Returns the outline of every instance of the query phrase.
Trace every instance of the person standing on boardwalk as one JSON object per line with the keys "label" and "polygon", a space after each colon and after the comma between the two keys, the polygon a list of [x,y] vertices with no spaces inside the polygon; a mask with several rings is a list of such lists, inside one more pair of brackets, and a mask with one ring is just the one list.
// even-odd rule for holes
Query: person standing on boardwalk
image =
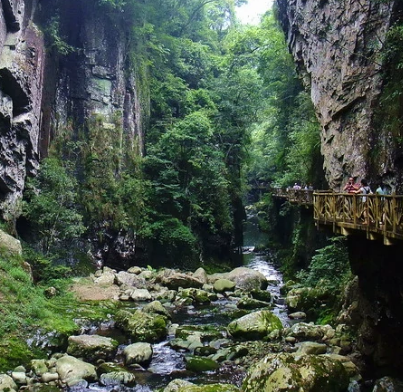
{"label": "person standing on boardwalk", "polygon": [[371,188],[368,186],[368,182],[364,179],[362,179],[360,188],[353,193],[359,194],[358,193],[364,194],[363,198],[362,196],[363,210],[362,214],[363,216],[363,224],[366,225],[369,223],[368,216],[368,207],[367,198],[365,195],[371,194],[372,194]]}
{"label": "person standing on boardwalk", "polygon": [[343,191],[349,193],[357,193],[355,192],[360,189],[359,185],[354,182],[354,178],[352,177],[350,177],[346,185],[344,186]]}

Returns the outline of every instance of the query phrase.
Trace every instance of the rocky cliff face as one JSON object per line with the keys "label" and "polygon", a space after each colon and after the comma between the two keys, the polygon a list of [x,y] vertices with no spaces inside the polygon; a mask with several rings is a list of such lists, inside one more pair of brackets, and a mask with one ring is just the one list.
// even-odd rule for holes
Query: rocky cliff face
{"label": "rocky cliff face", "polygon": [[[389,190],[402,193],[403,158],[401,140],[392,133],[383,119],[381,97],[384,92],[386,80],[381,56],[386,40],[386,35],[401,9],[401,2],[361,0],[278,0],[283,27],[287,34],[289,46],[297,64],[297,68],[311,94],[322,129],[322,152],[324,156],[324,166],[330,187],[337,191],[347,176],[366,177],[374,182],[381,179],[389,186]],[[403,321],[403,304],[402,297],[403,287],[401,258],[402,244],[386,247],[375,241],[369,241],[357,235],[349,238],[349,260],[353,272],[357,277],[347,290],[344,308],[339,321],[352,325],[357,334],[357,346],[365,362],[369,378],[387,375],[401,374],[402,364],[398,357],[403,347],[402,329]]]}
{"label": "rocky cliff face", "polygon": [[383,85],[380,53],[385,41],[385,36],[395,16],[396,8],[394,2],[371,0],[356,1],[352,0],[278,0],[282,23],[287,35],[290,49],[295,59],[299,73],[310,90],[312,100],[322,127],[322,152],[324,156],[324,167],[329,186],[337,191],[347,176],[366,177],[373,181],[381,179],[394,190],[400,179],[400,154],[389,133],[379,128],[375,121],[375,110],[378,106]]}
{"label": "rocky cliff face", "polygon": [[[128,54],[122,26],[115,25],[101,9],[95,6],[96,2],[73,0],[60,2],[47,0],[1,0],[0,5],[0,186],[0,198],[3,203],[2,212],[13,212],[17,207],[23,191],[27,175],[35,173],[40,158],[46,155],[51,138],[60,131],[68,128],[74,132],[82,128],[86,118],[95,114],[102,115],[106,126],[113,132],[114,124],[120,121],[126,132],[141,149],[143,137],[139,95],[134,75],[127,71],[126,60]],[[44,30],[48,27],[51,13],[59,6],[59,34],[72,50],[64,55],[45,47],[43,35],[35,22]]]}
{"label": "rocky cliff face", "polygon": [[17,202],[23,192],[26,174],[35,172],[38,164],[38,144],[40,129],[41,104],[44,68],[44,45],[42,35],[38,29],[31,21],[31,17],[34,10],[33,4],[29,1],[15,0],[2,0],[0,7],[0,160],[0,196],[5,214],[12,213],[17,207]]}

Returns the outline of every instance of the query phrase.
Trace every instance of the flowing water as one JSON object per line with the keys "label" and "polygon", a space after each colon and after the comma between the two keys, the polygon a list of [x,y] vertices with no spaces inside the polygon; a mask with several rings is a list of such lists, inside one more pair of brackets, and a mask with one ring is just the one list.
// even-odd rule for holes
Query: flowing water
{"label": "flowing water", "polygon": [[[175,337],[172,332],[165,341],[153,345],[153,359],[147,370],[134,372],[138,385],[129,388],[125,386],[124,391],[139,392],[151,392],[158,388],[162,388],[175,378],[185,379],[196,384],[223,383],[227,382],[240,386],[245,374],[234,365],[221,366],[217,371],[204,372],[200,374],[195,374],[186,370],[184,357],[187,353],[173,350],[168,343]],[[244,244],[239,255],[240,265],[259,271],[268,279],[269,283],[267,290],[271,293],[274,307],[273,311],[280,319],[284,325],[288,325],[289,321],[283,299],[280,294],[280,288],[282,284],[282,276],[268,252],[255,253],[255,247],[261,246],[266,243],[266,237],[258,231],[257,222],[254,217],[250,217],[245,225]],[[225,328],[231,320],[230,313],[236,309],[236,302],[232,299],[223,298],[213,302],[211,305],[201,307],[187,306],[174,313],[172,322],[181,325],[185,324],[198,325],[212,325],[223,330],[223,338],[226,337]],[[86,390],[105,392],[107,388],[92,384]],[[107,331],[91,331],[90,332],[107,335]],[[114,338],[120,340],[115,334]],[[121,350],[125,347],[122,343]]]}

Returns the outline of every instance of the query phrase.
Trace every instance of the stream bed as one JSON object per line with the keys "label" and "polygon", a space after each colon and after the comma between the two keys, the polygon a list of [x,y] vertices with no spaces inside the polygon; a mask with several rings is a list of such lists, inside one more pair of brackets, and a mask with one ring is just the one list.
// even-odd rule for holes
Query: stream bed
{"label": "stream bed", "polygon": [[[197,384],[228,383],[240,386],[245,375],[245,368],[237,366],[235,362],[222,364],[217,370],[195,373],[186,370],[185,358],[188,352],[171,348],[170,341],[175,338],[173,330],[168,335],[167,339],[153,345],[153,356],[150,364],[146,370],[132,371],[135,375],[137,385],[133,387],[124,387],[124,390],[136,392],[151,392],[164,387],[172,380],[178,378]],[[279,317],[284,326],[288,326],[290,321],[287,316],[286,306],[280,292],[280,288],[283,283],[281,274],[267,252],[255,252],[255,247],[261,244],[265,239],[262,234],[258,231],[257,224],[253,219],[249,219],[246,225],[244,245],[237,256],[239,266],[247,267],[260,272],[267,278],[269,284],[267,289],[271,295],[274,314]],[[226,326],[234,319],[230,317],[236,309],[236,298],[226,297],[212,302],[208,305],[200,306],[184,306],[174,311],[172,317],[172,325],[202,325],[211,326],[223,331],[223,340],[226,336]],[[99,329],[85,332],[112,337],[119,341],[123,341],[123,336],[118,336],[119,332],[114,329]],[[106,391],[107,387],[102,387],[97,384],[90,384],[86,390],[101,391]],[[119,348],[120,353],[129,342],[124,341]]]}

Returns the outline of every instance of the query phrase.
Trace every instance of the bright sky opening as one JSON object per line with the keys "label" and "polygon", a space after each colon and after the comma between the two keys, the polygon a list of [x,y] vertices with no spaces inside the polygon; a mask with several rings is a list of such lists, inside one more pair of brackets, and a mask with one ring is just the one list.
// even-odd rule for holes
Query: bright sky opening
{"label": "bright sky opening", "polygon": [[253,24],[255,25],[259,23],[262,15],[272,7],[273,0],[248,0],[248,3],[237,8],[237,16],[241,23],[246,24]]}

